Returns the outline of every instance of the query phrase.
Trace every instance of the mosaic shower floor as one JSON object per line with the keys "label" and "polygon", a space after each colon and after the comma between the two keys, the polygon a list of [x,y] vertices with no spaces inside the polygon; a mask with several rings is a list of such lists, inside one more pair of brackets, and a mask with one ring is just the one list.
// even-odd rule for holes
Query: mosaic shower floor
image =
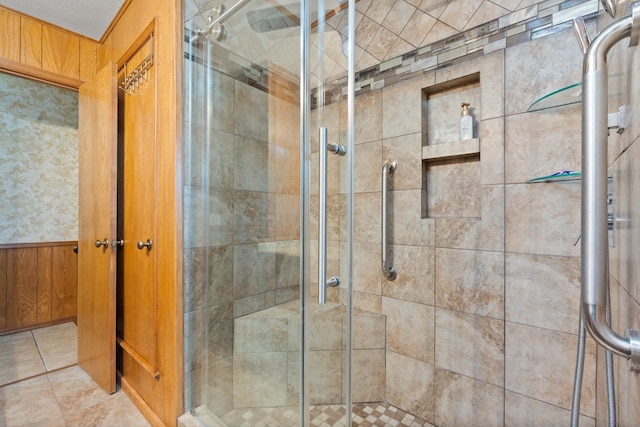
{"label": "mosaic shower floor", "polygon": [[[426,427],[431,425],[424,420],[401,410],[391,405],[383,403],[359,403],[353,405],[354,418],[352,422],[352,427]],[[275,427],[299,425],[299,413],[291,408],[252,408],[234,410],[224,415],[222,419],[228,426],[249,427]],[[344,405],[322,405],[314,407],[311,411],[312,427],[346,427],[344,418],[345,410]]]}

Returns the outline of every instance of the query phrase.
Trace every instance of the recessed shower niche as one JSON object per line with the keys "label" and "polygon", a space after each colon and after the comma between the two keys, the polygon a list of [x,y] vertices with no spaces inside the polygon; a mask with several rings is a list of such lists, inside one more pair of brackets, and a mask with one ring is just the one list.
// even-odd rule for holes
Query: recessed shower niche
{"label": "recessed shower niche", "polygon": [[[422,149],[423,171],[423,217],[434,218],[481,218],[481,204],[480,187],[481,179],[479,126],[481,114],[480,109],[480,73],[475,73],[467,76],[434,85],[423,89],[422,117],[423,127],[423,145]],[[463,102],[469,104],[473,120],[473,134],[471,139],[463,139],[461,132],[461,115]]]}

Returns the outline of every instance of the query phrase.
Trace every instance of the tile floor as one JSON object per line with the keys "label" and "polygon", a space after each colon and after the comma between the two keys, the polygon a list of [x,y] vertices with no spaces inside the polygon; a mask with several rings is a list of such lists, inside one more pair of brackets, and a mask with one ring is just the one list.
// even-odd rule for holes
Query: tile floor
{"label": "tile floor", "polygon": [[74,323],[66,323],[0,337],[0,426],[45,426],[49,427],[94,426],[118,426],[145,427],[149,425],[122,390],[110,395],[106,393],[81,369],[77,365],[77,331]]}
{"label": "tile floor", "polygon": [[[296,408],[288,407],[281,407],[277,408],[253,408],[235,409],[223,415],[221,420],[210,416],[197,416],[203,423],[194,423],[194,425],[241,427],[262,427],[285,426],[295,426],[299,424],[300,415]],[[379,403],[357,403],[353,405],[352,427],[424,427],[433,426],[424,420],[401,410],[390,404],[381,402]],[[345,405],[317,405],[310,410],[311,427],[345,427]]]}

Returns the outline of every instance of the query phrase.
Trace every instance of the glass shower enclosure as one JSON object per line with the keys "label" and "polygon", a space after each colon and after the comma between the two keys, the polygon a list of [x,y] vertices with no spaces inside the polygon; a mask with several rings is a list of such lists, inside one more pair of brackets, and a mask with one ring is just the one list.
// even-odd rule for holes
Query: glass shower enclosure
{"label": "glass shower enclosure", "polygon": [[[185,406],[206,426],[308,425],[322,419],[330,425],[350,425],[352,400],[381,401],[385,399],[376,379],[384,373],[384,352],[374,340],[351,337],[352,324],[357,323],[363,335],[380,335],[381,315],[353,312],[351,302],[353,209],[354,1],[322,0],[315,2],[287,3],[265,0],[214,2],[185,1],[184,246],[185,363]],[[363,359],[368,373],[358,382],[352,381],[352,357]]]}

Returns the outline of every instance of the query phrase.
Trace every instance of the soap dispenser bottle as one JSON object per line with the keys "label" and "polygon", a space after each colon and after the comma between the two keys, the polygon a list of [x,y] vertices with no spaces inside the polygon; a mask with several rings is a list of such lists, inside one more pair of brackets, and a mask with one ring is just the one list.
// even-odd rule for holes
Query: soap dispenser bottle
{"label": "soap dispenser bottle", "polygon": [[460,122],[460,138],[464,140],[471,139],[473,138],[473,131],[474,125],[469,103],[462,103],[462,108]]}

